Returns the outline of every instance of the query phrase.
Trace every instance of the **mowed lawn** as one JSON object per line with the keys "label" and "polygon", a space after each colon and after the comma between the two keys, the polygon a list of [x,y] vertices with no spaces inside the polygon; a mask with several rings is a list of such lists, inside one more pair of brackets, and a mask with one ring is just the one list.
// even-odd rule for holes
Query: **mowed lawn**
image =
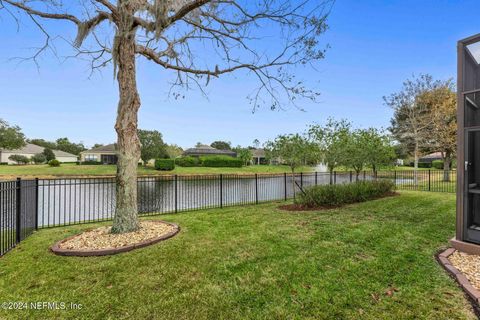
{"label": "mowed lawn", "polygon": [[462,292],[435,260],[435,253],[448,245],[448,241],[454,234],[455,203],[453,194],[402,192],[401,195],[331,210],[292,213],[277,209],[279,203],[191,212],[156,217],[180,224],[182,230],[177,236],[159,244],[116,256],[83,258],[55,256],[47,250],[56,241],[96,225],[75,226],[43,230],[34,234],[0,260],[0,296],[2,301],[52,301],[82,304],[82,310],[24,311],[0,310],[0,319],[43,319],[51,317],[61,319],[336,319],[476,319]]}
{"label": "mowed lawn", "polygon": [[[17,177],[22,177],[26,178],[37,177],[74,176],[99,176],[114,175],[116,172],[116,165],[87,165],[63,164],[59,167],[51,167],[47,165],[8,165],[0,166],[0,179],[13,179]],[[151,166],[146,167],[142,166],[138,166],[138,174],[143,175],[176,174],[218,174],[223,173],[238,174],[261,173],[279,173],[290,172],[290,167],[281,165],[255,165],[239,168],[219,168],[197,167],[177,167],[172,171],[160,171],[156,170]],[[296,170],[306,172],[314,170],[310,167],[303,167]]]}

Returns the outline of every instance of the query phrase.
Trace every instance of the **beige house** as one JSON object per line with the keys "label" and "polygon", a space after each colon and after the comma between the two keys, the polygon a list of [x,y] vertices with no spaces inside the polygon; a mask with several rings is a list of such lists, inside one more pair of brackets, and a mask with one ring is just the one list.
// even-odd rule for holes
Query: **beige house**
{"label": "beige house", "polygon": [[[116,148],[116,143],[102,146],[81,152],[80,155],[80,162],[98,162],[104,164],[117,164],[118,158]],[[154,164],[155,160],[151,159],[148,163],[150,164]],[[138,163],[143,163],[140,159]]]}
{"label": "beige house", "polygon": [[111,144],[102,146],[81,152],[80,155],[80,162],[100,162],[104,164],[116,164],[118,159],[117,154],[116,148],[116,144]]}
{"label": "beige house", "polygon": [[[21,155],[30,158],[35,155],[43,152],[45,148],[34,144],[27,143],[24,147],[18,149],[12,150],[4,149],[0,149],[0,163],[17,164],[8,158],[12,155]],[[52,150],[55,155],[56,159],[62,162],[74,162],[78,161],[78,157],[76,155],[68,153],[63,151],[57,150]]]}

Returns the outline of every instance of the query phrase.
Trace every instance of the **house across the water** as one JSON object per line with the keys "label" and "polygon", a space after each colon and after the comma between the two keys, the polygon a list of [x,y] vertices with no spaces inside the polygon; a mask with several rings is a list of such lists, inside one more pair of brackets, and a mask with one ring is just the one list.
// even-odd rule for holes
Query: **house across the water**
{"label": "house across the water", "polygon": [[[4,149],[0,149],[0,163],[16,164],[16,162],[9,159],[10,156],[15,155],[21,155],[30,158],[35,155],[43,152],[45,148],[31,143],[27,143],[24,147],[17,149],[12,150]],[[76,155],[68,153],[63,151],[57,150],[52,150],[57,160],[63,163],[70,162],[75,162],[79,159]]]}
{"label": "house across the water", "polygon": [[220,150],[207,145],[201,145],[194,148],[190,148],[184,151],[183,155],[186,156],[192,156],[196,157],[207,156],[217,156],[219,155],[235,157],[237,156],[236,152],[235,152],[231,150]]}
{"label": "house across the water", "polygon": [[101,146],[84,151],[80,153],[80,162],[99,162],[103,164],[116,164],[118,160],[116,148],[116,144],[111,144],[107,145]]}
{"label": "house across the water", "polygon": [[435,153],[428,154],[420,158],[419,159],[419,163],[431,163],[436,160],[443,160],[442,153],[443,152],[433,152]]}

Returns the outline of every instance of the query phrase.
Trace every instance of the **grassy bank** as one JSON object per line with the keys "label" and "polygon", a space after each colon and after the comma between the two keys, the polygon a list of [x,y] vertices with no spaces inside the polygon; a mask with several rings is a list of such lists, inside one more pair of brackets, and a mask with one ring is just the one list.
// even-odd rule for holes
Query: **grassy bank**
{"label": "grassy bank", "polygon": [[[51,167],[47,165],[25,165],[19,166],[15,165],[11,166],[0,166],[0,179],[10,179],[18,177],[44,177],[67,176],[97,176],[114,175],[116,171],[116,165],[87,165],[63,164],[59,167]],[[260,165],[256,165],[239,168],[218,168],[196,167],[177,167],[172,171],[156,171],[152,166],[144,167],[142,166],[138,168],[138,173],[142,175],[175,174],[212,174],[229,173],[236,174],[259,173],[277,173],[290,172],[290,169],[286,166]],[[304,167],[297,171],[312,171],[311,167]]]}
{"label": "grassy bank", "polygon": [[41,230],[26,240],[0,260],[0,295],[3,301],[55,301],[82,304],[82,310],[24,310],[20,311],[0,310],[0,318],[17,319],[33,318],[136,319],[475,319],[470,307],[459,288],[434,259],[434,254],[446,245],[454,233],[455,204],[453,195],[428,193],[403,192],[401,196],[387,198],[326,211],[288,212],[277,209],[278,203],[200,211],[158,217],[179,224],[183,230],[177,236],[163,243],[116,256],[89,258],[61,257],[51,254],[47,248],[56,241],[92,226],[78,226]]}

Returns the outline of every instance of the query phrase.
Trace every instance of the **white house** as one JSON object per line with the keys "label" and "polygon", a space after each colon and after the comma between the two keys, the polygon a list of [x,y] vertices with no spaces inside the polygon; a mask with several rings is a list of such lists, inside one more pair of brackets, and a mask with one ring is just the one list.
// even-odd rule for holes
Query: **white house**
{"label": "white house", "polygon": [[[29,158],[36,154],[42,153],[45,148],[34,144],[27,143],[24,147],[14,150],[0,149],[0,163],[16,164],[17,163],[8,158],[12,155],[20,155],[25,156]],[[79,159],[76,155],[68,153],[63,151],[57,150],[52,150],[55,155],[56,159],[62,162],[75,162]]]}

